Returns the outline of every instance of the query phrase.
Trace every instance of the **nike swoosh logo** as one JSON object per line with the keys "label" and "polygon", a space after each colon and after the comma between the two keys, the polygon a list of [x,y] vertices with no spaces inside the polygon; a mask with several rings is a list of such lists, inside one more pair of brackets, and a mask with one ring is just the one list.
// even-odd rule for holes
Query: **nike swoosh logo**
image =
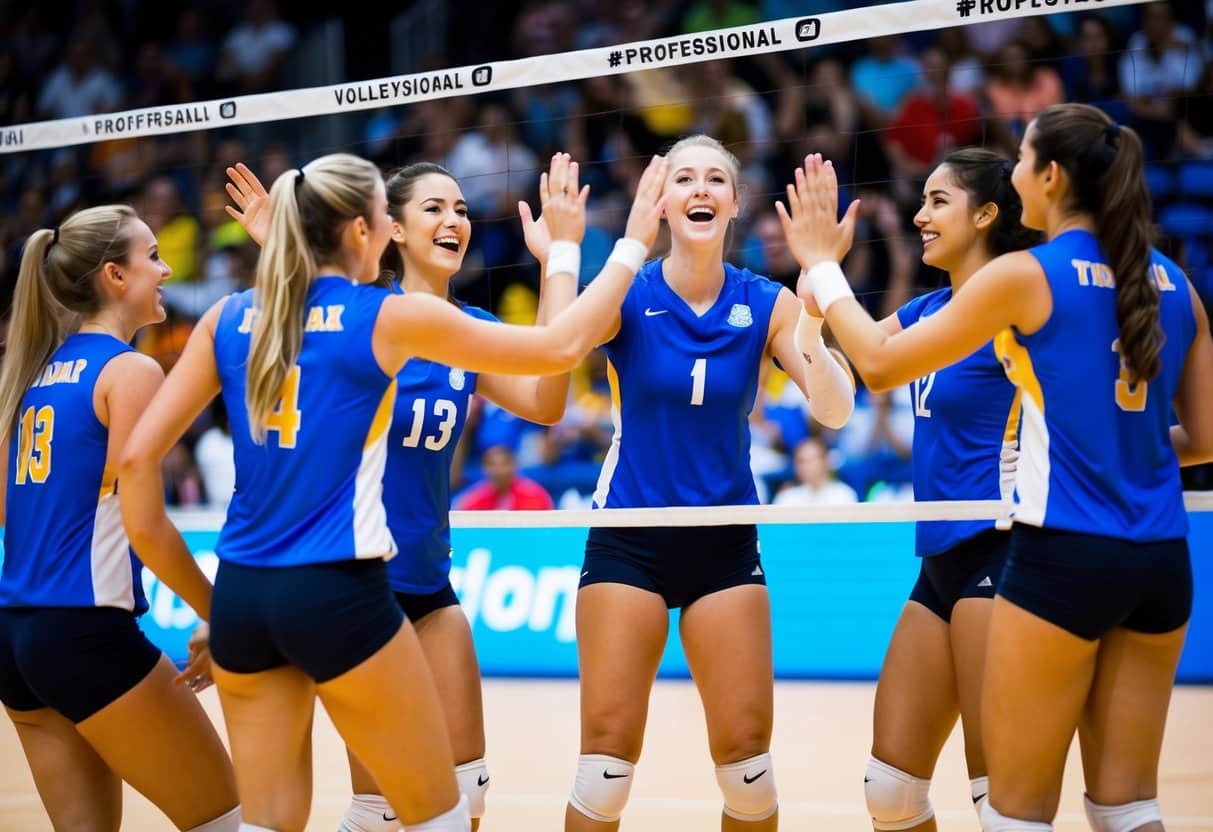
{"label": "nike swoosh logo", "polygon": [[872,779],[868,777],[865,777],[864,780],[865,783],[871,782]]}
{"label": "nike swoosh logo", "polygon": [[988,793],[984,793],[980,795],[972,798],[972,803],[977,804],[981,800],[987,797]]}
{"label": "nike swoosh logo", "polygon": [[613,774],[608,771],[603,771],[603,779],[618,779],[625,778],[629,776],[627,773],[619,774]]}
{"label": "nike swoosh logo", "polygon": [[650,317],[665,314],[669,311],[668,309],[656,310],[651,309],[646,307],[644,313],[646,317]]}
{"label": "nike swoosh logo", "polygon": [[752,777],[743,774],[743,781],[746,785],[751,784],[761,777],[766,774],[767,770],[765,769]]}
{"label": "nike swoosh logo", "polygon": [[398,820],[398,816],[392,815],[390,818],[387,812],[384,812],[382,816],[383,820],[389,822]]}
{"label": "nike swoosh logo", "polygon": [[478,775],[477,783],[479,787],[484,787],[489,781],[491,777],[485,776],[481,779]]}

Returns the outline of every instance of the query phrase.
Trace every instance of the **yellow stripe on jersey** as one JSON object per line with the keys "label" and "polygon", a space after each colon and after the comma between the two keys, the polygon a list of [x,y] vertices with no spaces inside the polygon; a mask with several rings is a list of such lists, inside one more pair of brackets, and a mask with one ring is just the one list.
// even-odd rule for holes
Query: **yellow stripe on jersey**
{"label": "yellow stripe on jersey", "polygon": [[1045,409],[1042,387],[1037,377],[1029,354],[1026,348],[1018,342],[1012,330],[1008,328],[996,335],[993,342],[995,351],[1003,366],[1009,380],[1036,405],[1037,409],[1043,414]]}
{"label": "yellow stripe on jersey", "polygon": [[367,434],[364,444],[364,451],[368,449],[384,436],[390,426],[393,413],[397,390],[397,383],[394,378],[389,384],[377,409]]}
{"label": "yellow stripe on jersey", "polygon": [[1019,434],[1019,430],[1022,413],[1022,392],[1017,386],[1016,391],[1009,409],[1008,415],[1004,432],[1004,442],[1010,442],[1016,440]]}
{"label": "yellow stripe on jersey", "polygon": [[617,372],[612,362],[608,358],[607,363],[607,372],[611,401],[613,407],[617,410],[621,408],[621,399],[620,386]]}

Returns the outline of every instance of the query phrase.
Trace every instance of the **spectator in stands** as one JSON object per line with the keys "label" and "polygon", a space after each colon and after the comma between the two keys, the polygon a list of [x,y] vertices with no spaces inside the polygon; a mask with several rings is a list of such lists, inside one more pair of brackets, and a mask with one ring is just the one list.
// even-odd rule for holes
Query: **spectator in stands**
{"label": "spectator in stands", "polygon": [[1114,33],[1111,26],[1102,16],[1088,15],[1080,22],[1077,41],[1078,51],[1068,55],[1062,60],[1061,71],[1067,96],[1071,100],[1095,105],[1107,110],[1106,104],[1113,103],[1120,93],[1114,48]]}
{"label": "spectator in stands", "polygon": [[217,68],[217,78],[243,94],[267,91],[277,85],[283,61],[296,41],[297,36],[294,27],[280,19],[274,0],[250,0],[245,22],[230,31],[224,40]]}
{"label": "spectator in stands", "polygon": [[955,92],[978,96],[985,84],[985,74],[982,61],[975,53],[972,44],[967,36],[968,28],[952,27],[939,32],[935,45],[942,50],[948,59],[950,68],[950,85]]}
{"label": "spectator in stands", "polygon": [[867,393],[857,397],[855,410],[850,420],[840,433],[838,449],[842,456],[839,472],[840,477],[862,495],[867,495],[872,488],[881,483],[909,484],[911,480],[910,462],[914,417],[907,385],[884,393]]}
{"label": "spectator in stands", "polygon": [[816,505],[840,505],[857,503],[858,498],[854,489],[836,479],[829,464],[826,446],[819,438],[807,438],[799,444],[794,453],[795,482],[777,493],[773,505],[807,506]]}
{"label": "spectator in stands", "polygon": [[169,176],[158,176],[147,183],[139,199],[139,212],[159,241],[161,257],[173,267],[173,282],[190,282],[197,276],[198,258],[202,241],[201,227],[197,219],[185,209],[177,183]]}
{"label": "spectator in stands", "polygon": [[552,498],[537,482],[518,475],[514,455],[507,446],[498,445],[487,449],[480,461],[487,479],[473,486],[456,500],[456,508],[463,510],[550,510],[554,508]]}
{"label": "spectator in stands", "polygon": [[165,495],[165,503],[170,506],[183,507],[199,506],[203,498],[202,484],[189,447],[183,443],[178,443],[167,454],[161,464],[161,473]]}
{"label": "spectator in stands", "polygon": [[682,20],[682,33],[691,33],[749,25],[761,21],[758,9],[752,4],[738,0],[697,0],[687,11]]}
{"label": "spectator in stands", "polygon": [[198,8],[185,8],[178,18],[176,34],[166,49],[167,58],[182,72],[192,85],[196,95],[206,96],[213,83],[213,74],[218,51],[214,42],[207,37],[205,18]]}
{"label": "spectator in stands", "polygon": [[203,432],[195,446],[194,457],[204,490],[205,501],[208,507],[226,511],[235,490],[235,472],[233,442],[225,406],[222,397],[217,397],[210,407],[213,425]]}
{"label": "spectator in stands", "polygon": [[947,153],[958,147],[976,143],[983,132],[977,102],[969,95],[955,91],[950,84],[950,67],[946,54],[939,47],[928,47],[921,53],[922,85],[905,100],[899,113],[885,132],[886,145],[896,176],[916,181],[923,179]]}
{"label": "spectator in stands", "polygon": [[1142,136],[1147,159],[1165,158],[1170,153],[1175,141],[1176,99],[1196,86],[1203,68],[1203,61],[1190,28],[1175,23],[1169,5],[1163,1],[1143,6],[1143,28],[1131,37],[1119,63],[1120,89],[1126,97],[1133,116],[1132,125]]}
{"label": "spectator in stands", "polygon": [[1213,60],[1205,66],[1199,82],[1193,92],[1180,100],[1178,107],[1178,142],[1179,150],[1184,156],[1213,161]]}
{"label": "spectator in stands", "polygon": [[1037,113],[1046,107],[1064,102],[1064,89],[1058,73],[1049,66],[1031,61],[1029,50],[1022,41],[1012,40],[1001,49],[986,90],[993,113],[1009,125],[1017,137],[1021,135],[1027,124]]}
{"label": "spectator in stands", "polygon": [[41,89],[37,105],[38,112],[44,117],[53,119],[74,117],[117,110],[122,100],[122,90],[116,79],[104,68],[96,63],[92,43],[83,37],[78,37],[69,44],[66,61],[53,71]]}
{"label": "spectator in stands", "polygon": [[894,35],[870,39],[867,43],[870,53],[856,61],[851,69],[851,80],[867,122],[873,127],[883,127],[899,110],[902,104],[919,82],[919,70],[917,61],[905,54],[902,40]]}
{"label": "spectator in stands", "polygon": [[757,274],[762,274],[794,291],[800,271],[800,267],[788,248],[781,224],[777,216],[773,211],[767,210],[758,217],[753,226],[752,233],[745,245],[745,265]]}

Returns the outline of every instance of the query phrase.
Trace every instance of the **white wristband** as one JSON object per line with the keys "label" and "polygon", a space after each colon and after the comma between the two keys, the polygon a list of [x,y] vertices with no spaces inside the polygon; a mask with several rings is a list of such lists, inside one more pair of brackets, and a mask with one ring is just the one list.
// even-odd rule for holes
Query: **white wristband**
{"label": "white wristband", "polygon": [[579,243],[566,240],[555,240],[550,245],[545,274],[549,277],[555,274],[570,274],[575,277],[579,277],[581,252]]}
{"label": "white wristband", "polygon": [[826,261],[817,264],[808,271],[807,275],[820,311],[825,314],[831,305],[841,299],[855,297],[838,263]]}
{"label": "white wristband", "polygon": [[620,238],[616,243],[606,263],[616,262],[626,266],[634,275],[642,267],[648,254],[648,246],[641,242],[632,238]]}

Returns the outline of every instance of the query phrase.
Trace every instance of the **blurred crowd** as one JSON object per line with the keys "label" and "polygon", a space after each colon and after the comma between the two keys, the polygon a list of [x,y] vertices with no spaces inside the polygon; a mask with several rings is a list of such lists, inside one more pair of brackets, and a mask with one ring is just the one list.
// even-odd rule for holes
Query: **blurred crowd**
{"label": "blurred crowd", "polygon": [[[1016,19],[762,56],[645,71],[335,116],[349,141],[336,147],[290,121],[0,156],[0,306],[6,319],[22,245],[28,233],[90,203],[131,202],[151,227],[174,274],[166,290],[169,320],[142,333],[137,346],[171,368],[199,314],[222,295],[251,285],[258,251],[225,212],[225,166],[244,160],[265,182],[323,152],[345,149],[373,159],[387,169],[419,159],[444,163],[460,181],[473,219],[472,245],[455,285],[458,296],[515,323],[534,320],[538,271],[523,245],[515,202],[536,196],[539,162],[558,149],[573,153],[592,189],[581,277],[592,278],[620,232],[643,161],[688,132],[708,132],[729,146],[743,163],[742,212],[729,238],[729,260],[793,287],[799,269],[784,245],[773,202],[805,153],[820,152],[835,162],[848,197],[863,197],[863,219],[845,271],[862,300],[876,316],[890,313],[916,293],[941,285],[945,276],[920,264],[920,245],[911,221],[924,178],[950,149],[982,144],[1013,156],[1026,124],[1041,108],[1063,101],[1091,102],[1142,133],[1162,249],[1180,263],[1209,304],[1213,295],[1213,0],[1193,0]],[[0,125],[287,88],[302,45],[333,20],[265,0],[184,5],[95,0],[27,6],[0,0]],[[913,415],[907,391],[860,395],[852,422],[836,433],[811,423],[802,395],[773,367],[763,380],[753,414],[752,466],[763,500],[796,505],[908,498]],[[841,0],[622,0],[612,3],[524,0],[509,4],[465,4],[448,16],[446,40],[421,62],[429,67],[538,55],[839,10]],[[574,375],[566,417],[550,429],[527,423],[477,398],[456,459],[457,507],[532,508],[586,505],[613,430],[605,359],[596,352]],[[216,403],[165,462],[165,486],[171,504],[220,506],[231,491],[231,442],[221,405]],[[391,28],[378,21],[346,19],[345,53],[324,84],[390,74]],[[1213,472],[1187,471],[1190,487],[1213,488]]]}

